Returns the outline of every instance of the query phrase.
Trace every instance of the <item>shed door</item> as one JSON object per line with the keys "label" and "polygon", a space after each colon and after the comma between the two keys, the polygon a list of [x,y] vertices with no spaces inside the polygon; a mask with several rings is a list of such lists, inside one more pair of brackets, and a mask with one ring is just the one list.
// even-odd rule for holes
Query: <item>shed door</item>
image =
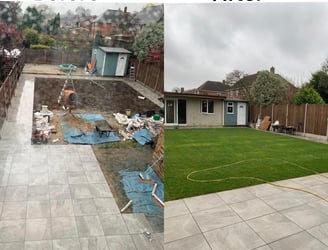
{"label": "shed door", "polygon": [[237,125],[246,125],[246,103],[240,102],[238,102],[237,109]]}
{"label": "shed door", "polygon": [[115,75],[118,76],[124,76],[125,74],[126,65],[127,61],[127,56],[129,55],[125,54],[120,54],[118,55],[116,71]]}

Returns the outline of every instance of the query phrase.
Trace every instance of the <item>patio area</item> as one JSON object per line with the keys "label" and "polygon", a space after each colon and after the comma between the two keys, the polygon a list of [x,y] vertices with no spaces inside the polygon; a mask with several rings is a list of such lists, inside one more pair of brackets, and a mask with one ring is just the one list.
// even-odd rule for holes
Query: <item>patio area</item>
{"label": "patio area", "polygon": [[294,249],[303,250],[314,249],[318,250],[328,249],[328,173],[321,175],[314,175],[276,182],[277,184],[310,191],[318,196],[300,191],[276,187],[269,184],[263,184],[250,187],[215,193],[166,202],[165,215],[164,245],[165,249],[225,249],[229,250],[236,249],[279,250]]}

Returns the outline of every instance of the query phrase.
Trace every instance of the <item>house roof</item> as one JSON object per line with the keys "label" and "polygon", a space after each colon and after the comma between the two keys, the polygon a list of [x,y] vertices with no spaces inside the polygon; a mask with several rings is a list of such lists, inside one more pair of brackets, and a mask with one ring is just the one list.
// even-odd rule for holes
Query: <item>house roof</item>
{"label": "house roof", "polygon": [[[242,87],[251,87],[256,80],[258,75],[258,73],[254,74],[248,75],[239,80],[235,85],[230,88],[233,89],[234,89]],[[283,80],[288,84],[290,88],[293,88],[297,89],[296,87],[283,77],[281,75],[277,74],[274,74]]]}
{"label": "house roof", "polygon": [[159,5],[151,6],[146,7],[137,13],[135,17],[134,18],[135,23],[143,25],[145,25],[152,22],[159,22],[163,19],[164,15],[164,8],[163,4]]}
{"label": "house roof", "polygon": [[236,89],[234,88],[245,87],[251,87],[254,82],[256,81],[258,73],[255,74],[253,74],[245,76],[234,84],[235,85],[230,88]]}
{"label": "house roof", "polygon": [[186,98],[203,99],[210,99],[223,100],[227,97],[226,96],[210,94],[200,94],[185,92],[164,92],[164,98]]}
{"label": "house roof", "polygon": [[123,48],[113,47],[100,47],[98,48],[107,53],[121,53],[128,54],[133,53]]}
{"label": "house roof", "polygon": [[[233,90],[240,89],[247,87],[245,88],[251,88],[253,84],[256,80],[259,72],[258,72],[255,74],[248,75],[244,77],[237,82],[229,89]],[[290,101],[295,93],[298,91],[298,88],[296,87],[291,83],[279,74],[277,74],[274,72],[274,68],[273,67],[269,70],[285,82],[287,83],[288,87],[288,93],[286,97],[283,101],[284,102],[290,102]]]}
{"label": "house roof", "polygon": [[229,87],[229,86],[222,83],[223,82],[213,81],[207,81],[197,88],[197,90],[210,91],[224,91],[228,89]]}
{"label": "house roof", "polygon": [[132,17],[131,13],[127,12],[123,12],[123,11],[119,9],[120,10],[107,9],[104,13],[97,17],[93,22],[96,23],[116,23],[114,24],[123,23],[127,23],[131,21]]}

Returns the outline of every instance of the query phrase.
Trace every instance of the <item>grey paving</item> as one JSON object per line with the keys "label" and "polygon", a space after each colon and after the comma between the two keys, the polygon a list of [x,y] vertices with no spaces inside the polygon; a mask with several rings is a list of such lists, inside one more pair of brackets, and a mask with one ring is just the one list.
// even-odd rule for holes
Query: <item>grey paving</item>
{"label": "grey paving", "polygon": [[269,184],[265,184],[244,188],[171,201],[165,203],[164,244],[164,249],[213,249],[238,250],[242,249],[253,250],[270,250],[305,249],[328,250],[328,223],[327,219],[328,213],[328,173],[320,175],[314,175],[276,182],[278,184],[301,189],[317,194],[318,196],[302,191],[277,187]]}
{"label": "grey paving", "polygon": [[[122,249],[164,249],[163,233],[155,233],[143,214],[121,214],[91,147],[87,145],[31,145],[32,120],[34,85],[34,75],[22,74],[7,118],[1,131],[0,148],[0,249],[31,250],[91,250]],[[154,237],[151,241],[142,233],[146,231],[151,232]]]}

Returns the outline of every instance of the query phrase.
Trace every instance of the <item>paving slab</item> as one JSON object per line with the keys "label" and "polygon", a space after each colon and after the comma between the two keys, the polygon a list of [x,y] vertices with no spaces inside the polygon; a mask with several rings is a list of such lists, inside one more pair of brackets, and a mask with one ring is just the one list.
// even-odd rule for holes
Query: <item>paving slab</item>
{"label": "paving slab", "polygon": [[164,236],[164,249],[218,249],[233,250],[238,249],[266,250],[279,249],[283,250],[290,249],[305,249],[328,250],[328,224],[327,220],[328,210],[327,188],[328,172],[320,175],[314,175],[276,182],[291,187],[300,188],[312,192],[316,195],[299,190],[294,190],[278,187],[268,184],[264,184],[233,190],[170,201],[165,203]]}

